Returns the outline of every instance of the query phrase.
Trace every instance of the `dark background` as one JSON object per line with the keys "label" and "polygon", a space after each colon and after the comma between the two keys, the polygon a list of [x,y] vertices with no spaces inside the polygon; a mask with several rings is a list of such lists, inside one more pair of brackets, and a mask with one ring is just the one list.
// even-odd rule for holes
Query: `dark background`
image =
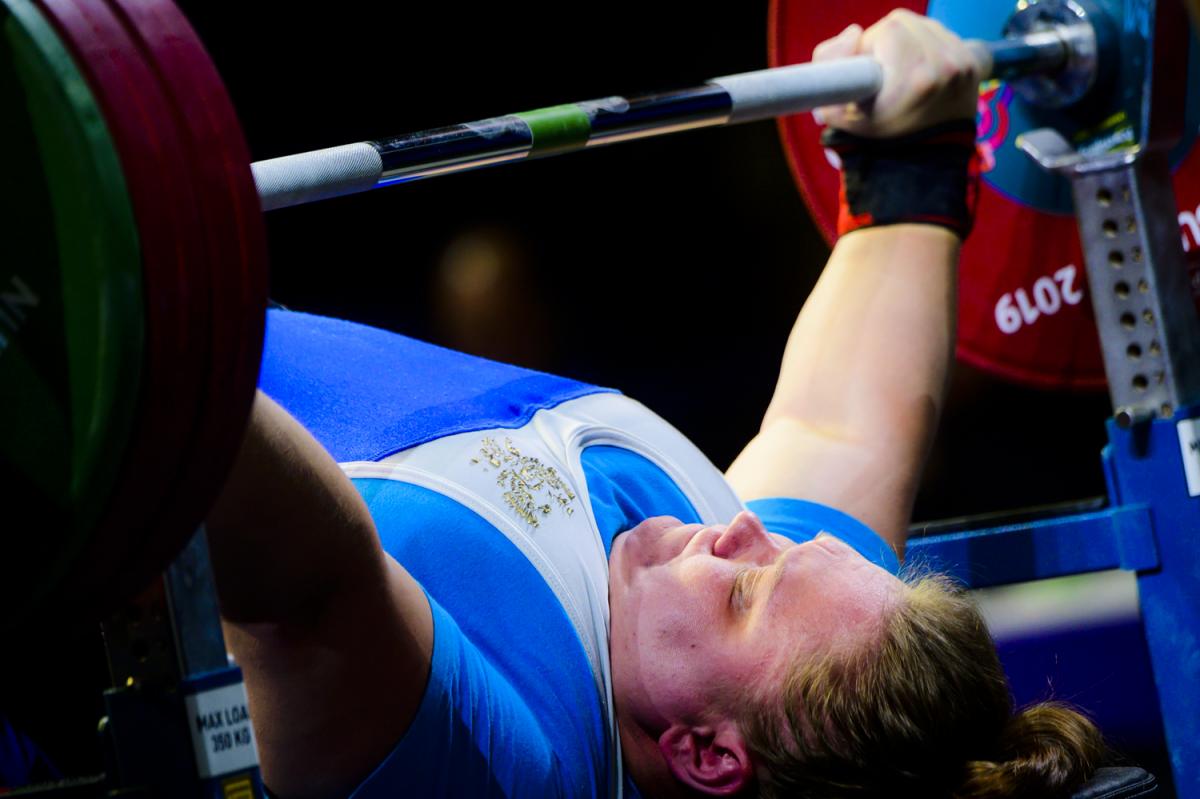
{"label": "dark background", "polygon": [[[674,423],[723,469],[755,431],[768,401],[787,333],[828,254],[789,175],[773,123],[758,123],[734,128],[706,130],[411,184],[268,214],[273,298],[291,308],[343,317],[623,390]],[[726,4],[718,14],[682,4],[391,4],[203,3],[181,2],[225,79],[255,160],[583,99],[681,86],[766,65],[766,6],[759,3]],[[916,510],[918,520],[979,513],[1100,495],[1104,490],[1099,461],[1107,396],[1035,392],[960,368]],[[69,771],[98,769],[92,739],[104,674],[93,626],[30,642],[3,698]],[[39,680],[60,686],[49,699],[35,691]],[[80,639],[89,642],[91,657],[78,656]]]}
{"label": "dark background", "polygon": [[[617,388],[649,405],[686,433],[722,468],[754,432],[769,398],[787,332],[828,254],[788,173],[775,127],[770,122],[694,132],[441,178],[269,214],[273,297],[289,307],[340,316]],[[224,75],[255,160],[593,97],[691,85],[713,76],[766,67],[766,4],[735,4],[714,15],[672,4],[505,5],[411,4],[392,9],[348,2],[318,16],[295,12],[296,6],[261,2],[238,6],[186,1],[183,5]],[[1103,494],[1099,457],[1108,398],[1024,390],[961,370],[916,518],[943,517]],[[467,302],[446,287],[456,252],[494,246],[511,280],[472,289]]]}

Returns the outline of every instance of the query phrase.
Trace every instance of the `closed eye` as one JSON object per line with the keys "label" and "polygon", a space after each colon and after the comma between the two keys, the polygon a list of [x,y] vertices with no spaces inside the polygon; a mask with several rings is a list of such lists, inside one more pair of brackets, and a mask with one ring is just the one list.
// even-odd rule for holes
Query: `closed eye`
{"label": "closed eye", "polygon": [[753,596],[753,587],[764,570],[760,568],[743,567],[736,572],[732,581],[729,603],[732,609],[737,613],[744,613],[751,607]]}
{"label": "closed eye", "polygon": [[729,598],[729,604],[732,610],[736,612],[740,612],[745,609],[742,606],[744,601],[743,588],[743,580],[748,569],[742,568],[736,571],[732,580]]}

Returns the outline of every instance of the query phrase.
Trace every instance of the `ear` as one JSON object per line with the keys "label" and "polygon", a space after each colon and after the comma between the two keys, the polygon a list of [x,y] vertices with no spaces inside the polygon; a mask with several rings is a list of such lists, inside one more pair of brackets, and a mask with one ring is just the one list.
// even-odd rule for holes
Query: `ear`
{"label": "ear", "polygon": [[753,772],[748,750],[740,732],[732,721],[724,720],[715,724],[703,726],[672,725],[658,739],[659,749],[675,779],[699,792],[715,796],[728,796],[738,793],[752,782]]}

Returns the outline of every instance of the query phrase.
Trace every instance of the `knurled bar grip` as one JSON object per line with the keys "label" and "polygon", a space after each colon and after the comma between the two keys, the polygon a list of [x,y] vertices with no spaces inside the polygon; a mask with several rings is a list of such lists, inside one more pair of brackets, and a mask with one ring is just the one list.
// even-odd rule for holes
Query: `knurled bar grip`
{"label": "knurled bar grip", "polygon": [[[632,98],[612,97],[489,119],[372,142],[362,142],[252,163],[252,168],[264,211],[364,191],[380,186],[506,162],[694,128],[755,121],[868,98],[879,92],[883,78],[881,66],[868,55],[817,63],[800,64],[719,77],[697,88]],[[967,43],[979,61],[983,78],[1010,78],[1033,71],[1048,72],[1063,66],[1069,57],[1067,40],[1048,30],[997,42],[971,41]]]}
{"label": "knurled bar grip", "polygon": [[252,163],[251,168],[264,210],[271,210],[368,190],[376,186],[382,173],[382,161],[378,151],[371,143],[361,142]]}

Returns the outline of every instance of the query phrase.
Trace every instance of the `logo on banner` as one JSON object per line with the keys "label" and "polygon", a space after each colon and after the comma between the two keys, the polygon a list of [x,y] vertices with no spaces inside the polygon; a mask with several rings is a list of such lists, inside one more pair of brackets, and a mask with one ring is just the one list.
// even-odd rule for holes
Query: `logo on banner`
{"label": "logo on banner", "polygon": [[978,102],[977,143],[981,161],[981,171],[985,173],[994,169],[996,165],[995,154],[1007,138],[1010,126],[1009,107],[1013,98],[1013,90],[1008,84],[997,81],[988,81],[981,84]]}

